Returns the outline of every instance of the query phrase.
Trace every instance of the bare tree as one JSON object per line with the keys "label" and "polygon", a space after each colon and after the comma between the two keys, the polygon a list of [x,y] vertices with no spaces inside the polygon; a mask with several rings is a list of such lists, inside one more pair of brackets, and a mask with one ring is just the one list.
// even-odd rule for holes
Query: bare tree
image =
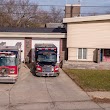
{"label": "bare tree", "polygon": [[1,12],[0,13],[0,24],[1,28],[3,26],[12,26],[12,24],[9,24],[12,22],[9,22],[14,20],[9,16]]}
{"label": "bare tree", "polygon": [[1,10],[2,15],[4,13],[11,18],[12,18],[14,19],[9,21],[8,19],[8,21],[10,26],[22,27],[23,25],[25,28],[26,23],[29,22],[30,19],[34,17],[32,16],[37,12],[38,6],[37,4],[30,4],[30,1],[28,0],[15,0],[17,1],[13,0],[9,0],[7,1],[8,0],[4,1],[4,4],[6,5],[1,6],[3,7],[1,8],[5,10]]}
{"label": "bare tree", "polygon": [[30,4],[29,0],[19,0],[21,1],[18,0],[18,4],[17,2],[18,6],[18,9],[17,7],[15,14],[16,12],[17,19],[16,26],[24,26],[24,28],[26,24],[33,18],[34,18],[35,14],[37,13],[38,5],[36,4],[37,5],[33,4],[35,5],[31,4]]}
{"label": "bare tree", "polygon": [[39,10],[36,16],[36,22],[39,23],[61,23],[63,19],[63,14],[62,9],[58,8],[57,10],[57,8],[52,6],[51,8],[50,6],[50,11]]}
{"label": "bare tree", "polygon": [[53,6],[50,8],[51,18],[51,22],[57,23],[60,22],[58,23],[62,22],[64,16],[63,11],[61,8],[57,8]]}
{"label": "bare tree", "polygon": [[4,5],[0,5],[0,26],[4,26],[17,27],[39,27],[41,23],[42,24],[53,22],[55,23],[62,22],[63,16],[62,11],[59,7],[58,10],[56,7],[52,7],[51,6],[50,11],[46,11],[42,9],[39,9],[38,7],[38,3],[34,3],[34,4],[29,0],[1,0],[0,3]]}
{"label": "bare tree", "polygon": [[9,22],[12,21],[11,15],[10,17],[9,14],[6,14],[5,11],[6,8],[4,6],[5,0],[1,0],[0,3],[0,26],[7,26],[11,23]]}
{"label": "bare tree", "polygon": [[49,11],[45,11],[40,9],[39,11],[38,9],[37,15],[36,13],[35,19],[34,19],[36,23],[41,23],[46,24],[44,23],[50,22],[51,18],[49,17],[51,17],[49,13],[47,12]]}

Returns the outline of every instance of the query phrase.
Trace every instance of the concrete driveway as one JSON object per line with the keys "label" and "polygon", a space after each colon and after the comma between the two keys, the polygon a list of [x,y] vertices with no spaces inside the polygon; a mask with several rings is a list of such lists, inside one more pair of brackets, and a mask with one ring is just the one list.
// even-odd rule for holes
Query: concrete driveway
{"label": "concrete driveway", "polygon": [[21,68],[19,77],[18,81],[14,84],[0,84],[0,110],[103,110],[102,108],[93,102],[91,101],[90,97],[77,86],[61,69],[60,72],[60,76],[58,77],[36,77],[31,74],[29,69],[23,63]]}

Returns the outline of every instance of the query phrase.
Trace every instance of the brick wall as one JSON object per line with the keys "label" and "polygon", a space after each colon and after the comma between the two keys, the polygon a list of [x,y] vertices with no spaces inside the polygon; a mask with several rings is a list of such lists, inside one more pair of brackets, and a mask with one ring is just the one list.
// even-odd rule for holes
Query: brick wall
{"label": "brick wall", "polygon": [[31,62],[31,55],[32,43],[32,38],[25,38],[25,56],[24,54],[25,58],[25,62],[27,63]]}

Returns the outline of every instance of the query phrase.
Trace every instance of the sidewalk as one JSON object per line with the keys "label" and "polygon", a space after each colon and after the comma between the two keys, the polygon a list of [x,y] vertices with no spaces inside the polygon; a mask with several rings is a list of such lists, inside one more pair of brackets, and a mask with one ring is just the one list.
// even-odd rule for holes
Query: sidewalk
{"label": "sidewalk", "polygon": [[90,97],[94,99],[94,100],[102,109],[106,110],[110,110],[110,92],[108,92],[104,91],[106,92],[96,91],[94,92],[87,92],[87,93]]}
{"label": "sidewalk", "polygon": [[87,94],[91,97],[103,99],[106,98],[106,99],[110,99],[110,92],[105,92],[107,91],[102,92],[100,91],[96,91],[94,92],[87,92]]}

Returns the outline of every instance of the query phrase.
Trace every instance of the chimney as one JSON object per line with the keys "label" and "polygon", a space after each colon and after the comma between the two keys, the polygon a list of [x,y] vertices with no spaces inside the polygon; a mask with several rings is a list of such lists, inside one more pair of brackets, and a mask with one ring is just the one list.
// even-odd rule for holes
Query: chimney
{"label": "chimney", "polygon": [[80,5],[78,4],[74,5],[68,4],[66,4],[65,9],[65,18],[77,17],[80,16]]}
{"label": "chimney", "polygon": [[66,4],[65,9],[65,18],[70,18],[72,15],[72,8],[71,4]]}
{"label": "chimney", "polygon": [[80,16],[80,5],[78,4],[74,5],[72,5],[72,17],[76,17]]}

